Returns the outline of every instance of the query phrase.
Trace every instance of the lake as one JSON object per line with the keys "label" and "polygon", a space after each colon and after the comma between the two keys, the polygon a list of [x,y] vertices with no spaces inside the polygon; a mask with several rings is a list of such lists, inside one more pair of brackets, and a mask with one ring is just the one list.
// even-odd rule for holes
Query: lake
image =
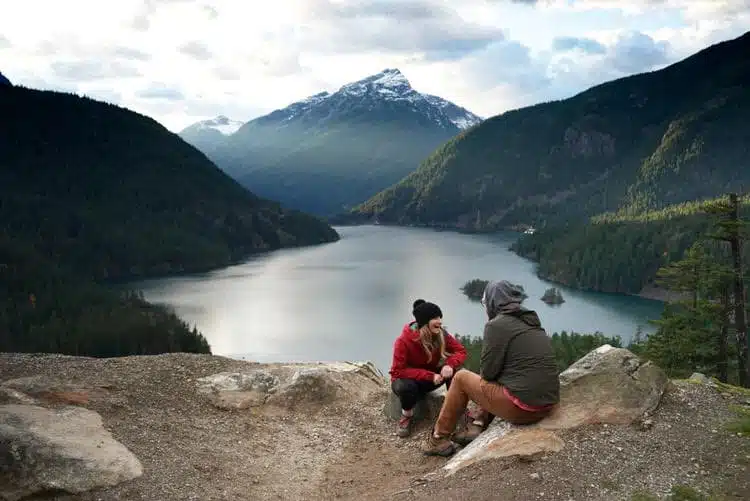
{"label": "lake", "polygon": [[427,229],[378,226],[336,227],[342,238],[338,242],[312,247],[276,251],[253,257],[241,264],[206,273],[131,283],[127,287],[141,289],[148,300],[172,306],[179,315],[206,335],[214,354],[257,361],[372,360],[385,373],[389,367],[393,341],[410,318],[413,299],[422,298],[437,303],[443,312],[448,332],[481,336],[486,318],[481,305],[466,298],[459,288],[471,278],[504,279],[523,285],[529,297],[523,305],[537,311],[548,333],[567,331],[590,332],[601,331],[608,335],[619,335],[627,342],[640,325],[646,333],[654,330],[646,321],[660,317],[663,303],[638,297],[578,291],[559,286],[566,303],[550,307],[539,299],[547,288],[554,285],[538,278],[534,273],[534,264],[508,251],[517,234],[472,235]]}

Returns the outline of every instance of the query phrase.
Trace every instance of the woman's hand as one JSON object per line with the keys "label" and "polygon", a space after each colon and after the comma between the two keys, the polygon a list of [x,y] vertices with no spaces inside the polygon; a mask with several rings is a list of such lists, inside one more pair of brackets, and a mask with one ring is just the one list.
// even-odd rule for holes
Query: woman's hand
{"label": "woman's hand", "polygon": [[441,375],[443,379],[448,379],[452,377],[454,373],[454,371],[452,367],[448,365],[444,365],[441,371],[440,375]]}
{"label": "woman's hand", "polygon": [[443,376],[441,374],[437,374],[437,373],[433,375],[433,383],[436,385],[438,385],[442,384],[443,380]]}

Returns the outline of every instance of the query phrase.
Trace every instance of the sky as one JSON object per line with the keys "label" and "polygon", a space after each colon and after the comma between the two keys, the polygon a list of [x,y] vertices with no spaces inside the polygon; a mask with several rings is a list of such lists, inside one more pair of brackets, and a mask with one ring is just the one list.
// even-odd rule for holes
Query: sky
{"label": "sky", "polygon": [[175,132],[197,121],[222,114],[244,122],[322,91],[334,91],[343,85],[390,68],[399,68],[416,90],[441,96],[485,117],[535,103],[568,97],[599,83],[635,73],[659,69],[717,42],[734,38],[750,30],[750,0],[431,0],[65,0],[4,0],[0,20],[0,71],[15,84],[28,87],[73,92],[119,105],[152,117]]}

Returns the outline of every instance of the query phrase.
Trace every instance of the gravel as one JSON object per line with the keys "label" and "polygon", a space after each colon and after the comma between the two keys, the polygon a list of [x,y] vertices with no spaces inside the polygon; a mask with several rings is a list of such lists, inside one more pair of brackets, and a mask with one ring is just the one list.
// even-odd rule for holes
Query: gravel
{"label": "gravel", "polygon": [[0,381],[33,376],[22,384],[28,389],[47,390],[47,406],[63,405],[50,396],[73,395],[79,404],[101,413],[107,428],[143,462],[144,476],[109,490],[78,495],[52,495],[49,500],[203,500],[306,500],[355,499],[364,501],[399,499],[470,499],[474,501],[574,500],[599,501],[627,500],[638,490],[664,496],[674,485],[685,484],[705,492],[720,492],[726,500],[750,500],[750,440],[725,431],[725,422],[732,417],[729,404],[746,405],[746,397],[724,396],[710,386],[685,382],[674,385],[649,421],[633,426],[591,425],[562,435],[567,445],[561,452],[528,463],[512,459],[485,461],[442,479],[433,474],[447,460],[422,456],[420,448],[430,423],[424,423],[408,440],[395,437],[395,424],[381,413],[389,386],[349,401],[318,407],[302,407],[293,412],[263,408],[234,411],[219,410],[196,392],[196,379],[216,373],[266,367],[259,364],[214,356],[180,354],[102,359],[48,355],[0,354]]}

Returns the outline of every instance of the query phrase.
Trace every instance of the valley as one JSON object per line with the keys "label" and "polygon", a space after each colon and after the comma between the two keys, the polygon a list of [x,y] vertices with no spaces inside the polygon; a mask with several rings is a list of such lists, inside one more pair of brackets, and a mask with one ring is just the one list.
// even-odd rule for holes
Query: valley
{"label": "valley", "polygon": [[481,119],[469,111],[439,97],[418,92],[398,69],[387,69],[379,73],[345,85],[333,93],[322,92],[246,123],[230,134],[221,131],[221,126],[211,126],[212,121],[192,125],[179,133],[184,139],[203,151],[220,167],[248,188],[262,196],[279,201],[285,206],[324,216],[330,216],[347,210],[409,174],[434,149],[461,131],[479,123]]}

